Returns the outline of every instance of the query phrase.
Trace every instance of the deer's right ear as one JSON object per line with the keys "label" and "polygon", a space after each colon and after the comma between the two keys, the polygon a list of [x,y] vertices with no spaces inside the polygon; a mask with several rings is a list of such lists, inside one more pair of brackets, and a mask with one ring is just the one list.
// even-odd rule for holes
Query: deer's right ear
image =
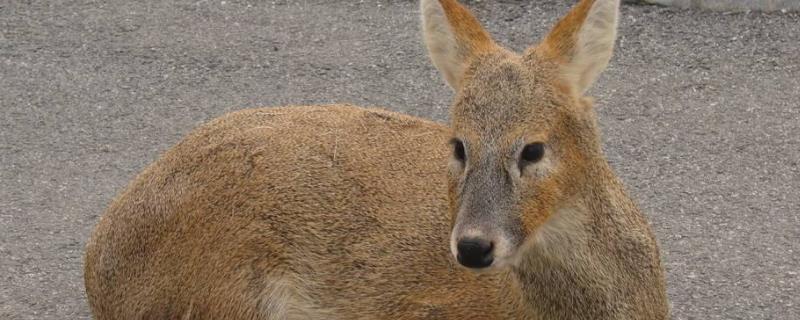
{"label": "deer's right ear", "polygon": [[461,87],[464,73],[470,62],[476,55],[494,49],[495,45],[491,38],[472,14],[455,0],[421,0],[422,27],[427,48],[434,65],[443,75],[448,84],[456,91]]}

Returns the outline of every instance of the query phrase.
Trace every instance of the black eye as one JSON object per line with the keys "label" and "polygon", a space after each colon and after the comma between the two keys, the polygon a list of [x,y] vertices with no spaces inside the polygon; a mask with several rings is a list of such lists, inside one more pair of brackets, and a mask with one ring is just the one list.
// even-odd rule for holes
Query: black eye
{"label": "black eye", "polygon": [[461,162],[465,162],[466,158],[466,155],[464,145],[461,141],[457,139],[453,139],[451,143],[452,143],[454,150],[454,157]]}
{"label": "black eye", "polygon": [[535,163],[541,160],[544,155],[545,151],[543,143],[533,143],[526,145],[522,151],[521,155],[521,159],[526,162],[531,163]]}

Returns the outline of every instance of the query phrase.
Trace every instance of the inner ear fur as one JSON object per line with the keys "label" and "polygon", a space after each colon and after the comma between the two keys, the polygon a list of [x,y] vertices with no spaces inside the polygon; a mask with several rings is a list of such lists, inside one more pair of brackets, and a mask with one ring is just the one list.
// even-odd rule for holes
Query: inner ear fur
{"label": "inner ear fur", "polygon": [[546,58],[558,64],[562,77],[581,95],[587,91],[607,66],[612,56],[616,37],[619,6],[619,0],[583,0],[576,5],[559,21],[542,42],[534,50]]}
{"label": "inner ear fur", "polygon": [[463,6],[455,0],[420,0],[420,7],[424,40],[433,63],[442,74],[447,83],[455,90],[459,90],[462,85],[464,74],[470,63],[473,59],[481,54],[492,51],[498,48],[494,42],[475,17]]}

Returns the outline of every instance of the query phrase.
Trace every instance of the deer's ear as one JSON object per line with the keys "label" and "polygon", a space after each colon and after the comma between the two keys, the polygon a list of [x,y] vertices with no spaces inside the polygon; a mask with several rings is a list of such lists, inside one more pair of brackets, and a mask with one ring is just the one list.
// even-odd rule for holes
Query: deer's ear
{"label": "deer's ear", "polygon": [[447,83],[456,91],[461,87],[464,73],[471,60],[480,53],[495,49],[495,45],[488,33],[483,29],[475,17],[465,8],[454,0],[421,0],[420,5],[424,39],[433,63],[442,74]]}
{"label": "deer's ear", "polygon": [[561,19],[537,48],[538,52],[560,64],[562,74],[578,93],[583,94],[589,89],[599,75],[606,67],[612,56],[616,35],[619,6],[619,0],[581,0],[568,14]]}

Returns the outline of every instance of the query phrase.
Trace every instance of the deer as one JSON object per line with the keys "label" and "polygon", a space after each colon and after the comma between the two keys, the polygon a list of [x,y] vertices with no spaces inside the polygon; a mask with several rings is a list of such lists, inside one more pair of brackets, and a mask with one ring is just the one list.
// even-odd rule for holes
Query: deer
{"label": "deer", "polygon": [[455,93],[448,125],[379,109],[344,105],[270,107],[232,112],[200,126],[147,167],[109,204],[86,245],[84,280],[90,308],[97,319],[669,319],[669,306],[658,244],[650,225],[604,157],[596,113],[587,91],[610,62],[616,36],[619,0],[580,0],[539,43],[518,54],[497,44],[468,9],[455,0],[420,0],[421,31],[432,62]]}

